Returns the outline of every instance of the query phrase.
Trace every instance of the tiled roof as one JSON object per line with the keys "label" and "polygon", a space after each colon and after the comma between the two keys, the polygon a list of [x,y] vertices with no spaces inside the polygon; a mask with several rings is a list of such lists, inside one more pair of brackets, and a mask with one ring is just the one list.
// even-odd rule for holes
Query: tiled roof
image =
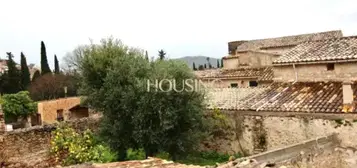
{"label": "tiled roof", "polygon": [[259,87],[253,87],[249,88],[219,88],[207,90],[206,97],[207,108],[210,109],[216,108],[223,109],[243,109],[246,107],[243,105],[250,101],[250,99],[263,92],[269,88]]}
{"label": "tiled roof", "polygon": [[[225,90],[216,90],[210,100],[207,100],[208,104],[208,109],[215,107],[220,109],[235,110],[249,110],[260,111],[283,112],[291,112],[326,113],[343,112],[342,82],[298,82],[296,83],[274,83],[266,88],[235,88],[228,92]],[[353,84],[352,87],[354,94],[354,99],[353,108],[348,112],[357,112],[356,106],[357,98],[357,84]]]}
{"label": "tiled roof", "polygon": [[65,167],[68,168],[152,168],[150,167],[155,168],[204,168],[200,166],[191,165],[187,165],[175,163],[171,161],[168,161],[156,158],[149,158],[145,160],[128,161],[120,162],[107,163],[101,164],[85,164],[73,166]]}
{"label": "tiled roof", "polygon": [[268,67],[266,68],[265,68],[262,74],[258,79],[258,81],[273,81],[274,74],[273,71],[272,67]]}
{"label": "tiled roof", "polygon": [[267,48],[285,46],[294,46],[300,43],[308,41],[313,41],[327,39],[342,37],[342,33],[339,29],[338,31],[330,31],[317,33],[305,34],[289,36],[280,37],[276,38],[271,38],[254,40],[250,40],[244,43],[243,43],[237,47],[237,51],[240,52],[250,50],[258,50],[263,48]]}
{"label": "tiled roof", "polygon": [[259,78],[263,81],[271,80],[273,76],[273,72],[271,67],[255,68],[249,68],[251,67],[247,68],[232,69],[228,70],[220,69],[209,70],[195,71],[196,76],[199,78],[230,78],[234,77],[251,78]]}
{"label": "tiled roof", "polygon": [[292,49],[274,61],[273,64],[297,63],[309,62],[328,61],[344,60],[353,59],[357,59],[357,36],[352,36],[350,37],[345,37],[326,40],[315,41],[302,43]]}

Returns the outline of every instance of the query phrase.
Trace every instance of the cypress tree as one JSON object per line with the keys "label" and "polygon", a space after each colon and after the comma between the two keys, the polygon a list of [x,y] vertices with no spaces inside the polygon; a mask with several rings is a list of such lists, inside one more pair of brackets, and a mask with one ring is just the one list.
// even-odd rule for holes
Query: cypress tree
{"label": "cypress tree", "polygon": [[30,74],[25,55],[21,52],[21,88],[22,90],[26,90],[29,85],[31,81],[30,78]]}
{"label": "cypress tree", "polygon": [[54,61],[55,69],[54,73],[57,74],[59,74],[60,73],[59,64],[58,60],[56,55],[54,55]]}
{"label": "cypress tree", "polygon": [[41,41],[41,75],[43,75],[47,73],[51,73],[51,70],[48,64],[46,50],[45,45],[43,41]]}
{"label": "cypress tree", "polygon": [[8,57],[7,64],[8,69],[7,73],[8,77],[8,81],[4,91],[5,92],[9,94],[16,93],[20,91],[21,90],[21,86],[20,82],[21,80],[20,73],[16,66],[16,64],[13,60],[13,56],[11,52],[7,52]]}
{"label": "cypress tree", "polygon": [[145,54],[145,58],[148,62],[149,61],[148,52],[146,50]]}
{"label": "cypress tree", "polygon": [[194,62],[193,63],[193,69],[194,71],[197,70]]}
{"label": "cypress tree", "polygon": [[217,58],[217,68],[220,68],[219,60]]}
{"label": "cypress tree", "polygon": [[223,63],[223,58],[221,59],[221,63],[220,67],[223,68],[224,64]]}
{"label": "cypress tree", "polygon": [[164,60],[166,55],[166,52],[162,49],[158,51],[159,55],[159,59],[162,60]]}
{"label": "cypress tree", "polygon": [[204,69],[208,68],[207,67],[205,63],[204,65]]}
{"label": "cypress tree", "polygon": [[36,80],[34,79],[36,79],[41,76],[40,72],[37,70],[36,70],[32,77],[32,82]]}

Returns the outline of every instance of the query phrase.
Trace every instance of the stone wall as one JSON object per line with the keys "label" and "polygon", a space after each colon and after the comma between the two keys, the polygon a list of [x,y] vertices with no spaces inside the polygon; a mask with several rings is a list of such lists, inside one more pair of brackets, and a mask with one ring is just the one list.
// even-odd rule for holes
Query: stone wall
{"label": "stone wall", "polygon": [[[16,164],[20,166],[30,167],[39,164],[45,160],[49,160],[48,151],[50,146],[51,132],[59,125],[55,124],[51,124],[53,125],[36,126],[24,129],[20,129],[4,133],[6,134],[0,134],[0,163],[11,164]],[[78,131],[83,131],[89,129],[96,131],[99,123],[99,119],[95,118],[85,118],[81,119],[67,122],[71,127]],[[42,166],[44,167],[48,166],[49,162]],[[22,159],[26,157],[28,159]]]}
{"label": "stone wall", "polygon": [[227,58],[223,59],[223,68],[226,69],[237,69],[239,64],[239,62],[238,57],[233,57],[235,58]]}
{"label": "stone wall", "polygon": [[[298,81],[321,81],[332,80],[336,81],[336,80],[340,81],[349,80],[357,80],[356,75],[357,77],[357,67],[356,63],[336,63],[334,68],[336,69],[329,71],[328,71],[326,66],[328,65],[326,64],[312,64],[300,65],[296,65],[296,70],[298,77]],[[274,72],[274,79],[277,81],[291,81],[295,79],[295,73],[292,65],[288,65],[290,66],[274,66],[273,70]]]}
{"label": "stone wall", "polygon": [[357,149],[357,125],[356,114],[344,115],[343,114],[331,116],[309,114],[304,117],[304,114],[296,116],[282,115],[278,115],[283,113],[276,112],[269,115],[259,115],[265,112],[250,112],[243,114],[239,114],[239,112],[230,112],[225,111],[228,120],[231,127],[224,132],[221,137],[211,140],[205,144],[205,149],[214,150],[225,153],[235,153],[239,152],[247,154],[255,154],[263,151],[272,150],[300,142],[305,140],[337,133],[343,147],[352,147]]}

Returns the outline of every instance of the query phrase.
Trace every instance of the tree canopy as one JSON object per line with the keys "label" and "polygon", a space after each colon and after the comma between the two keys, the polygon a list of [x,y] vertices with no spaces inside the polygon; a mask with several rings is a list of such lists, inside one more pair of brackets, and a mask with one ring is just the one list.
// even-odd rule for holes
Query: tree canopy
{"label": "tree canopy", "polygon": [[15,94],[6,94],[1,97],[0,102],[2,105],[3,111],[5,115],[5,117],[11,116],[22,117],[26,117],[36,112],[37,108],[37,104],[30,98],[29,93],[30,92],[25,91],[21,91]]}
{"label": "tree canopy", "polygon": [[28,86],[29,86],[31,82],[29,68],[28,68],[26,59],[25,55],[21,52],[21,86],[22,90],[26,90]]}
{"label": "tree canopy", "polygon": [[[121,41],[110,38],[108,39],[103,39],[100,44],[93,44],[89,47],[85,49],[82,61],[80,63],[80,71],[83,78],[80,93],[86,96],[84,103],[88,104],[97,111],[101,111],[103,114],[100,130],[101,136],[110,146],[113,150],[118,152],[119,159],[124,159],[125,151],[129,148],[143,148],[148,156],[152,156],[157,152],[162,150],[170,153],[171,157],[174,159],[195,147],[200,134],[196,133],[203,129],[202,119],[203,101],[203,93],[196,91],[185,91],[180,92],[172,90],[165,92],[156,91],[155,86],[151,85],[148,91],[148,82],[163,79],[175,79],[178,81],[189,79],[194,79],[194,75],[190,69],[185,63],[171,60],[159,60],[151,62],[146,61],[145,56],[141,50],[124,45]],[[182,82],[177,82],[177,88],[183,87]],[[166,83],[162,87],[169,88],[170,86]]]}
{"label": "tree canopy", "polygon": [[48,73],[51,73],[51,70],[48,63],[47,58],[46,49],[45,45],[43,41],[41,41],[41,75]]}

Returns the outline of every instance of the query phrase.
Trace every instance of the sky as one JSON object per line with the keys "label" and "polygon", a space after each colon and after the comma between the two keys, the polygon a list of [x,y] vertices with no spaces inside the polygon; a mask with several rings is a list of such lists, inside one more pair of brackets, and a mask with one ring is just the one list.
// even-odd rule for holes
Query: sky
{"label": "sky", "polygon": [[158,50],[163,49],[167,52],[169,58],[175,58],[200,55],[220,58],[228,54],[228,41],[257,39],[334,30],[342,30],[344,35],[357,35],[357,0],[236,0],[95,0],[0,0],[0,58],[6,58],[6,52],[12,52],[15,57],[15,61],[20,62],[20,52],[24,52],[28,63],[40,64],[40,42],[45,41],[49,63],[53,67],[53,57],[55,53],[61,62],[64,55],[72,50],[78,45],[90,43],[90,38],[95,42],[110,36],[120,39],[127,45],[140,48],[148,51],[150,56],[156,56]]}

